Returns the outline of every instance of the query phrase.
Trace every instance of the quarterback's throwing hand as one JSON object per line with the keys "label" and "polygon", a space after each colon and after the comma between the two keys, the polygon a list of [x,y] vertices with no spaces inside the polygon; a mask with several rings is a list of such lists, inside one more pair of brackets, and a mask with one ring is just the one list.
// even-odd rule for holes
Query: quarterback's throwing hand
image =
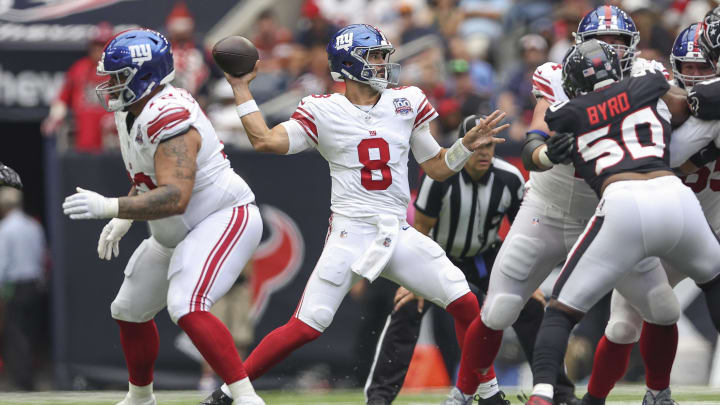
{"label": "quarterback's throwing hand", "polygon": [[14,170],[0,162],[0,186],[8,186],[20,189],[24,188],[23,187],[20,177]]}
{"label": "quarterback's throwing hand", "polygon": [[67,197],[63,204],[63,208],[64,214],[69,216],[72,219],[96,219],[117,217],[118,211],[118,198],[107,198],[95,192],[76,187],[77,193]]}
{"label": "quarterback's throwing hand", "polygon": [[113,218],[102,230],[98,243],[98,254],[100,259],[110,260],[113,256],[116,257],[119,255],[119,240],[125,235],[132,225],[133,221],[128,219]]}
{"label": "quarterback's throwing hand", "polygon": [[495,137],[496,135],[510,126],[510,124],[506,123],[502,125],[499,125],[500,123],[507,114],[498,110],[496,110],[483,120],[480,120],[478,124],[467,132],[463,139],[463,143],[468,150],[473,151],[480,147],[491,144],[505,142],[505,139]]}

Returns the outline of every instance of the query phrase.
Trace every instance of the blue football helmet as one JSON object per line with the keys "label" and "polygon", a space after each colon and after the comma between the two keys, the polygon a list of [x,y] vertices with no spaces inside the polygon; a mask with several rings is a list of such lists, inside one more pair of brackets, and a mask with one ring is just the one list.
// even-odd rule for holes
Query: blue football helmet
{"label": "blue football helmet", "polygon": [[670,62],[672,67],[673,75],[680,87],[690,89],[696,83],[713,78],[715,74],[703,75],[686,75],[681,73],[681,64],[684,62],[708,63],[698,41],[702,34],[702,23],[694,23],[683,30],[677,37],[674,43],[670,57]]}
{"label": "blue football helmet", "polygon": [[624,75],[628,75],[632,69],[632,65],[638,53],[637,46],[640,40],[640,35],[632,19],[622,10],[615,6],[605,5],[597,8],[586,15],[581,21],[578,27],[575,37],[578,44],[589,39],[602,35],[619,35],[624,39],[625,45],[612,45],[621,56],[620,61],[622,71]]}
{"label": "blue football helmet", "polygon": [[[367,84],[380,93],[389,85],[396,85],[399,81],[400,65],[396,63],[389,63],[390,55],[396,50],[380,30],[372,26],[364,24],[353,24],[340,29],[331,39],[327,47],[327,51],[332,78],[336,81],[341,81],[348,79]],[[379,64],[373,64],[368,61],[369,54],[376,50],[382,51],[385,63]]]}
{"label": "blue football helmet", "polygon": [[117,111],[122,110],[146,96],[156,87],[171,82],[174,77],[174,68],[173,57],[169,41],[162,35],[155,31],[147,29],[132,29],[119,34],[106,45],[103,54],[98,62],[97,75],[110,75],[110,80],[102,83],[96,87],[96,92],[104,108],[108,111]]}

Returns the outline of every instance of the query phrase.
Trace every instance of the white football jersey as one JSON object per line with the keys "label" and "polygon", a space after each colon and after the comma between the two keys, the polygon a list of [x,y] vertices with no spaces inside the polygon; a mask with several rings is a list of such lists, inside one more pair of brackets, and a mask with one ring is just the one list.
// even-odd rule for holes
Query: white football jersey
{"label": "white football jersey", "polygon": [[158,187],[155,174],[154,157],[159,144],[174,137],[186,133],[190,127],[196,129],[202,137],[202,144],[196,159],[197,168],[193,192],[185,213],[180,215],[149,221],[151,231],[156,240],[167,247],[175,247],[195,225],[212,213],[221,209],[254,202],[254,195],[245,181],[232,170],[230,163],[225,156],[222,143],[218,140],[212,125],[198,104],[186,90],[167,85],[164,89],[151,98],[133,123],[131,129],[127,128],[127,112],[115,112],[115,121],[117,125],[122,155],[128,175],[140,194]]}
{"label": "white football jersey", "polygon": [[[589,218],[594,214],[598,201],[597,196],[587,183],[576,173],[573,165],[558,164],[553,166],[550,170],[539,172],[531,171],[530,176],[528,197],[532,198],[537,197],[561,210],[563,215],[575,218]],[[532,81],[533,85],[532,93],[538,98],[544,98],[551,103],[569,100],[562,86],[562,65],[551,62],[547,62],[534,70]],[[640,68],[652,68],[660,71],[669,79],[668,74],[662,63],[655,61],[649,61],[638,57],[633,64],[633,69]]]}
{"label": "white football jersey", "polygon": [[[671,167],[678,167],[688,160],[691,156],[713,141],[716,146],[720,148],[720,120],[705,121],[691,116],[679,127],[674,130],[671,136],[670,149],[670,161]],[[694,191],[712,228],[716,234],[720,234],[720,159],[703,166],[695,173],[682,178],[684,183]]]}
{"label": "white football jersey", "polygon": [[[432,156],[420,156],[414,130],[424,125],[438,115],[421,90],[415,87],[400,87],[383,91],[377,103],[367,113],[351,103],[343,94],[316,95],[304,97],[291,119],[300,124],[306,136],[307,143],[318,150],[323,157],[328,161],[332,183],[331,211],[349,217],[366,217],[381,214],[391,214],[405,219],[410,197],[408,179],[408,157],[411,147],[418,161],[423,161]],[[438,145],[435,154],[441,152]]]}

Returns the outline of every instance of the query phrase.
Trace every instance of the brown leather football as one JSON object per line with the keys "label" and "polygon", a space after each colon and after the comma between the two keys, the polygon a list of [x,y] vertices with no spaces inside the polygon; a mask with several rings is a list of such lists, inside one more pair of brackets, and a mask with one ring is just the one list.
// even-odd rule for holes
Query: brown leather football
{"label": "brown leather football", "polygon": [[212,49],[212,54],[213,58],[219,67],[225,72],[235,76],[241,76],[252,71],[259,58],[258,51],[251,41],[241,36],[231,36],[218,41]]}

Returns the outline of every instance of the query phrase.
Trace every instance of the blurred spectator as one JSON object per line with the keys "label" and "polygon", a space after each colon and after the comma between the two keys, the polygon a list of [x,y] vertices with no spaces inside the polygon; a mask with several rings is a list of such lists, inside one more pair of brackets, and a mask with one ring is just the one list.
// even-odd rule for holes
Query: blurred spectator
{"label": "blurred spectator", "polygon": [[314,46],[321,46],[326,47],[331,36],[340,29],[339,27],[331,23],[325,17],[314,0],[305,0],[302,6],[301,11],[302,18],[296,38],[298,43],[308,49]]}
{"label": "blurred spectator", "polygon": [[512,68],[506,78],[504,87],[497,100],[498,108],[508,113],[507,118],[511,123],[509,130],[510,140],[518,142],[524,141],[525,134],[532,117],[536,101],[532,93],[532,74],[537,67],[547,61],[547,43],[544,38],[536,34],[527,34],[520,39],[519,44],[522,51],[522,61]]}
{"label": "blurred spectator", "polygon": [[175,68],[175,77],[172,83],[175,86],[185,89],[197,98],[208,78],[209,74],[209,69],[203,53],[197,46],[194,39],[194,20],[187,7],[184,2],[178,2],[166,19],[166,27],[168,34],[168,39],[171,43]]}
{"label": "blurred spectator", "polygon": [[440,130],[438,134],[433,133],[441,146],[450,147],[457,138],[457,129],[460,124],[462,117],[460,110],[460,103],[454,98],[445,98],[438,103],[436,110],[439,115],[438,119],[440,126]]}
{"label": "blurred spectator", "polygon": [[409,3],[402,2],[397,8],[398,13],[400,17],[399,24],[399,41],[398,45],[404,44],[428,35],[437,34],[431,27],[418,24],[415,19],[413,6]]}
{"label": "blurred spectator", "polygon": [[284,92],[290,83],[291,77],[297,75],[299,70],[290,63],[292,58],[298,52],[302,52],[291,45],[292,35],[289,30],[277,24],[274,12],[269,9],[261,13],[256,21],[255,28],[256,35],[252,39],[253,44],[258,48],[260,59],[258,76],[253,82],[251,87],[256,100],[262,103]]}
{"label": "blurred spectator", "polygon": [[466,60],[460,59],[450,60],[449,67],[450,72],[453,76],[454,82],[454,96],[458,101],[460,105],[460,114],[462,117],[477,114],[490,114],[490,104],[489,95],[479,93],[475,87],[470,72],[470,65]]}
{"label": "blurred spectator", "polygon": [[[667,59],[673,44],[675,36],[673,32],[669,32],[662,24],[661,16],[657,12],[654,5],[648,0],[634,0],[630,1],[623,1],[621,6],[632,18],[640,34],[640,41],[637,48],[642,51],[642,57],[649,60],[655,59],[662,60],[667,67]],[[649,51],[654,51],[652,55]]]}
{"label": "blurred spectator", "polygon": [[324,94],[332,92],[338,88],[332,78],[329,70],[325,44],[324,46],[317,45],[309,49],[305,57],[306,58],[307,70],[298,77],[291,87],[296,89],[300,89],[303,94]]}
{"label": "blurred spectator", "polygon": [[512,2],[504,0],[461,0],[458,7],[463,11],[465,18],[460,27],[459,32],[462,37],[476,41],[478,45],[482,49],[481,54],[486,55],[490,49],[493,42],[501,37],[503,33],[501,21]]}
{"label": "blurred spectator", "polygon": [[450,38],[455,36],[461,23],[464,21],[464,14],[457,6],[457,0],[433,0],[434,6],[432,11],[433,25],[437,31],[441,33],[446,38]]}
{"label": "blurred spectator", "polygon": [[22,191],[8,187],[0,187],[0,344],[3,358],[18,390],[34,390],[33,365],[34,356],[37,352],[39,338],[46,333],[46,329],[42,324],[48,309],[43,307],[43,301],[45,282],[46,248],[44,232],[40,224],[22,211]]}
{"label": "blurred spectator", "polygon": [[212,123],[216,133],[220,140],[226,145],[242,149],[252,149],[252,146],[246,135],[242,122],[237,118],[236,106],[234,96],[230,85],[225,79],[217,80],[213,88],[212,94],[214,98],[214,102],[210,104],[207,111],[208,117]]}
{"label": "blurred spectator", "polygon": [[55,136],[71,109],[74,122],[74,149],[81,152],[100,152],[103,148],[103,131],[108,132],[114,125],[113,116],[102,107],[95,92],[95,87],[101,83],[107,80],[107,76],[100,76],[96,74],[97,64],[101,56],[105,44],[112,38],[113,32],[112,26],[107,23],[100,23],[96,27],[87,47],[87,55],[77,61],[69,68],[63,85],[57,98],[51,105],[49,115],[42,123],[41,130],[45,136]]}
{"label": "blurred spectator", "polygon": [[286,28],[278,25],[275,14],[271,9],[267,9],[259,15],[255,25],[255,34],[252,39],[252,43],[255,45],[259,52],[260,59],[265,62],[269,59],[274,57],[273,51],[275,47],[282,44],[286,44],[292,41],[292,33]]}

